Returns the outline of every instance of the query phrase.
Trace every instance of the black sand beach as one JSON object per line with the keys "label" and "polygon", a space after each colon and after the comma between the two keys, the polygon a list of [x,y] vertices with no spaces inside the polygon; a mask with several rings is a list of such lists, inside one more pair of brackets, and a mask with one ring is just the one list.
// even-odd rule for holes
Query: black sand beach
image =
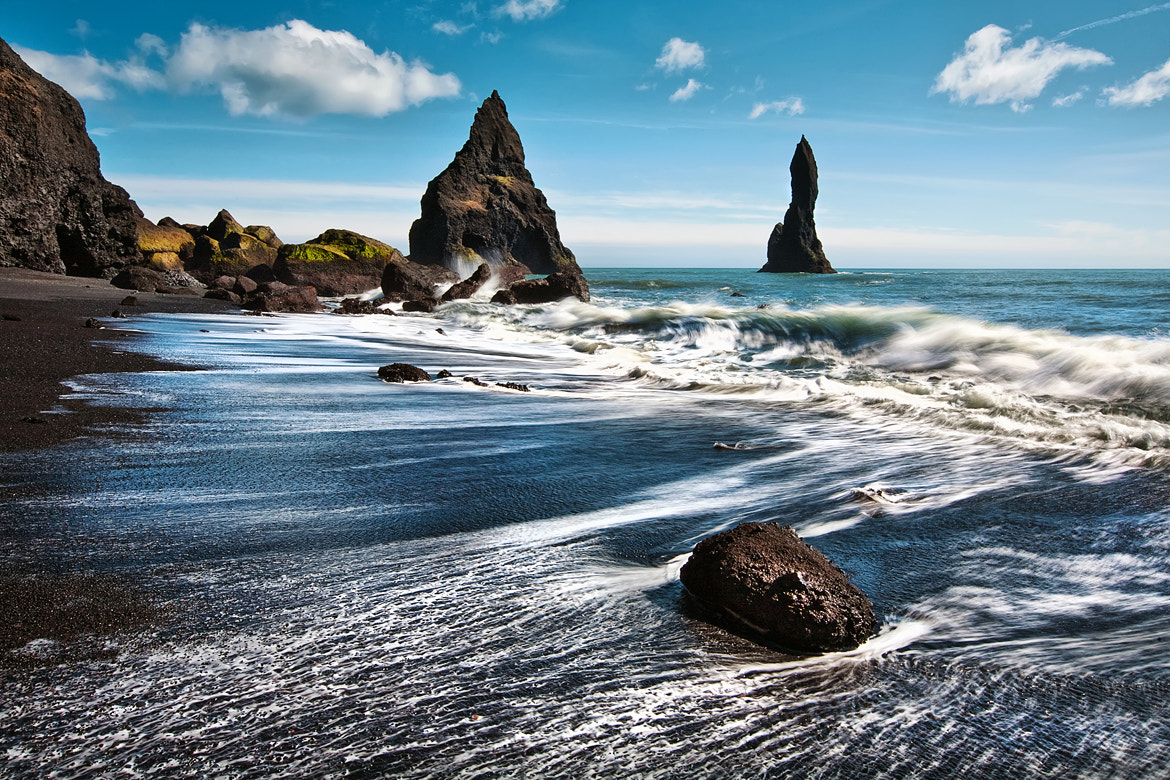
{"label": "black sand beach", "polygon": [[[140,293],[117,288],[101,279],[62,276],[14,268],[0,268],[0,396],[5,400],[0,421],[0,452],[14,453],[58,445],[109,425],[138,422],[151,410],[95,406],[65,397],[68,378],[89,374],[193,369],[120,350],[118,344],[134,334],[115,328],[85,327],[88,318],[108,321],[113,311],[121,310],[129,316],[150,312],[213,312],[226,310],[230,304],[198,297]],[[35,571],[6,571],[0,578],[0,651],[19,647],[34,638],[57,639],[84,634],[101,635],[155,621],[162,615],[148,595],[124,578],[81,571],[53,571],[40,567]],[[20,516],[0,515],[0,529],[22,522]],[[0,485],[0,495],[9,499],[24,486]],[[137,299],[137,305],[123,305],[129,295]]]}

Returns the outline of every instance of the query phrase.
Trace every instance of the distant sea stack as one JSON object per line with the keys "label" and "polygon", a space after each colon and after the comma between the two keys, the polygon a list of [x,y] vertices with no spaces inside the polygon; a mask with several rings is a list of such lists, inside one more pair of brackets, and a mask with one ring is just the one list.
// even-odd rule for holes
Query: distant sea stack
{"label": "distant sea stack", "polygon": [[409,233],[410,261],[430,265],[443,265],[454,270],[485,261],[492,265],[522,265],[534,274],[581,273],[574,256],[561,242],[555,216],[525,165],[525,157],[520,137],[509,120],[504,102],[495,90],[477,111],[468,140],[448,167],[430,182],[421,200],[421,217],[413,223]]}
{"label": "distant sea stack", "polygon": [[767,262],[759,272],[780,273],[836,273],[828,261],[816,232],[814,217],[815,204],[818,194],[818,173],[814,153],[803,134],[790,164],[792,199],[783,221],[776,224],[769,239],[767,249]]}
{"label": "distant sea stack", "polygon": [[137,219],[143,215],[123,189],[106,181],[100,173],[99,153],[86,131],[84,114],[78,102],[59,86],[32,70],[4,41],[0,39],[0,266],[17,266],[37,270],[81,276],[113,276],[121,269],[144,261],[137,247]]}

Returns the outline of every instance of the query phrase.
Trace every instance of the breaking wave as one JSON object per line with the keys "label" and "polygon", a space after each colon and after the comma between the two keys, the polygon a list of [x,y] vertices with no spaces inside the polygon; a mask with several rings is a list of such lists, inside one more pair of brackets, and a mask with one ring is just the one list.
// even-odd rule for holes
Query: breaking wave
{"label": "breaking wave", "polygon": [[439,316],[474,330],[510,330],[510,337],[542,342],[557,340],[584,356],[600,371],[621,376],[642,388],[827,405],[846,413],[880,414],[1068,452],[1090,451],[1117,465],[1165,467],[1170,439],[1170,341],[1117,335],[1076,336],[1059,330],[1034,330],[939,313],[928,308],[833,305],[801,310],[785,308],[738,308],[682,302],[634,308],[578,303],[516,308],[501,315],[498,308],[466,303],[450,307]]}

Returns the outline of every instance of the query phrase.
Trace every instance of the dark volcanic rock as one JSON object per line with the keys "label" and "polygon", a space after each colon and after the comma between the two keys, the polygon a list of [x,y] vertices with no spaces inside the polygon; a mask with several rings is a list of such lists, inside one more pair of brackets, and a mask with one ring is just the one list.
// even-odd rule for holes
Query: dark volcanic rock
{"label": "dark volcanic rock", "polygon": [[520,304],[550,303],[573,297],[585,301],[589,300],[588,290],[583,276],[578,273],[566,272],[553,274],[545,278],[520,281],[505,289],[500,290],[492,299],[493,303]]}
{"label": "dark volcanic rock", "polygon": [[161,273],[149,268],[135,266],[122,270],[109,281],[112,285],[121,289],[135,290],[142,292],[154,292],[161,287],[170,286]]}
{"label": "dark volcanic rock", "polygon": [[814,215],[815,204],[818,194],[818,175],[816,162],[811,148],[803,134],[790,164],[792,199],[782,223],[777,223],[769,239],[767,250],[767,261],[760,272],[787,273],[835,273],[826,257],[821,243],[816,234]]}
{"label": "dark volcanic rock", "polygon": [[490,267],[487,263],[482,263],[470,277],[450,287],[442,296],[442,301],[450,301],[470,298],[491,279],[492,274]]}
{"label": "dark volcanic rock", "polygon": [[398,383],[431,381],[430,375],[424,370],[409,364],[396,363],[380,367],[378,371],[378,377],[384,381]]}
{"label": "dark volcanic rock", "polygon": [[286,244],[281,247],[273,269],[277,278],[285,282],[314,286],[322,296],[339,296],[365,292],[378,287],[388,264],[402,264],[406,261],[400,251],[389,245],[348,230],[330,229],[305,244]]}
{"label": "dark volcanic rock", "polygon": [[364,300],[354,297],[350,297],[342,300],[335,314],[352,315],[361,315],[378,314],[394,316],[394,312],[379,308],[383,302],[380,300]]}
{"label": "dark volcanic rock", "polygon": [[60,87],[34,72],[4,41],[0,39],[0,265],[82,276],[112,276],[121,268],[143,262],[137,246],[136,219],[143,215],[123,189],[106,181],[100,173],[99,153],[86,132],[84,114],[78,102]]}
{"label": "dark volcanic rock", "polygon": [[701,541],[679,573],[683,586],[698,602],[729,622],[734,629],[777,649],[801,653],[821,653],[855,648],[873,635],[878,626],[870,602],[823,554],[801,541],[792,528],[773,524],[745,523]]}
{"label": "dark volcanic rock", "polygon": [[431,181],[421,201],[421,217],[410,227],[410,259],[416,263],[457,267],[460,262],[485,260],[493,265],[522,264],[538,274],[580,270],[571,251],[562,245],[553,211],[527,171],[521,139],[508,118],[506,105],[495,91],[477,111],[467,142],[444,171]]}
{"label": "dark volcanic rock", "polygon": [[276,282],[260,284],[255,293],[249,296],[242,305],[246,309],[261,312],[286,312],[295,313],[318,312],[323,308],[319,302],[316,291],[313,287],[295,287]]}
{"label": "dark volcanic rock", "polygon": [[389,301],[432,300],[438,302],[437,287],[454,284],[460,280],[458,274],[442,266],[431,266],[405,261],[400,263],[388,263],[383,270],[381,285],[384,297]]}

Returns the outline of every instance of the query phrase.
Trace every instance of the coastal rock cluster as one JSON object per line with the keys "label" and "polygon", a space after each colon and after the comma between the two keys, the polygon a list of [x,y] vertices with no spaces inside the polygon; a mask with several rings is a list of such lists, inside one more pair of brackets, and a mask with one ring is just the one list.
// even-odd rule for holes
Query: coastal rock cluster
{"label": "coastal rock cluster", "polygon": [[821,553],[803,542],[791,527],[749,522],[702,540],[680,572],[680,580],[690,595],[731,629],[771,647],[801,654],[830,652],[856,648],[876,632],[877,624],[872,605],[861,591]]}
{"label": "coastal rock cluster", "polygon": [[4,41],[0,40],[0,245],[0,265],[81,276],[112,276],[125,267],[143,262],[137,247],[136,220],[142,214],[125,190],[105,180],[100,171],[99,153],[86,132],[84,114],[78,102],[64,90],[32,70]]}
{"label": "coastal rock cluster", "polygon": [[836,273],[829,262],[817,235],[814,217],[815,204],[818,196],[818,176],[817,165],[811,147],[803,134],[790,164],[792,199],[783,220],[775,225],[767,244],[767,261],[759,272],[780,273]]}
{"label": "coastal rock cluster", "polygon": [[303,244],[285,245],[269,226],[240,224],[224,209],[208,225],[184,224],[168,216],[156,223],[147,220],[125,191],[101,178],[97,149],[87,134],[81,106],[61,88],[34,72],[4,41],[0,45],[0,263],[51,272],[111,278],[124,289],[189,295],[210,288],[206,295],[265,310],[318,310],[317,296],[349,296],[381,287],[385,297],[409,311],[430,311],[443,302],[472,296],[491,283],[497,303],[544,303],[568,297],[589,300],[588,285],[571,251],[561,243],[554,214],[525,166],[523,146],[496,91],[479,107],[467,141],[449,166],[430,183],[421,200],[421,215],[410,228],[410,259],[392,246],[348,230],[332,229]]}

